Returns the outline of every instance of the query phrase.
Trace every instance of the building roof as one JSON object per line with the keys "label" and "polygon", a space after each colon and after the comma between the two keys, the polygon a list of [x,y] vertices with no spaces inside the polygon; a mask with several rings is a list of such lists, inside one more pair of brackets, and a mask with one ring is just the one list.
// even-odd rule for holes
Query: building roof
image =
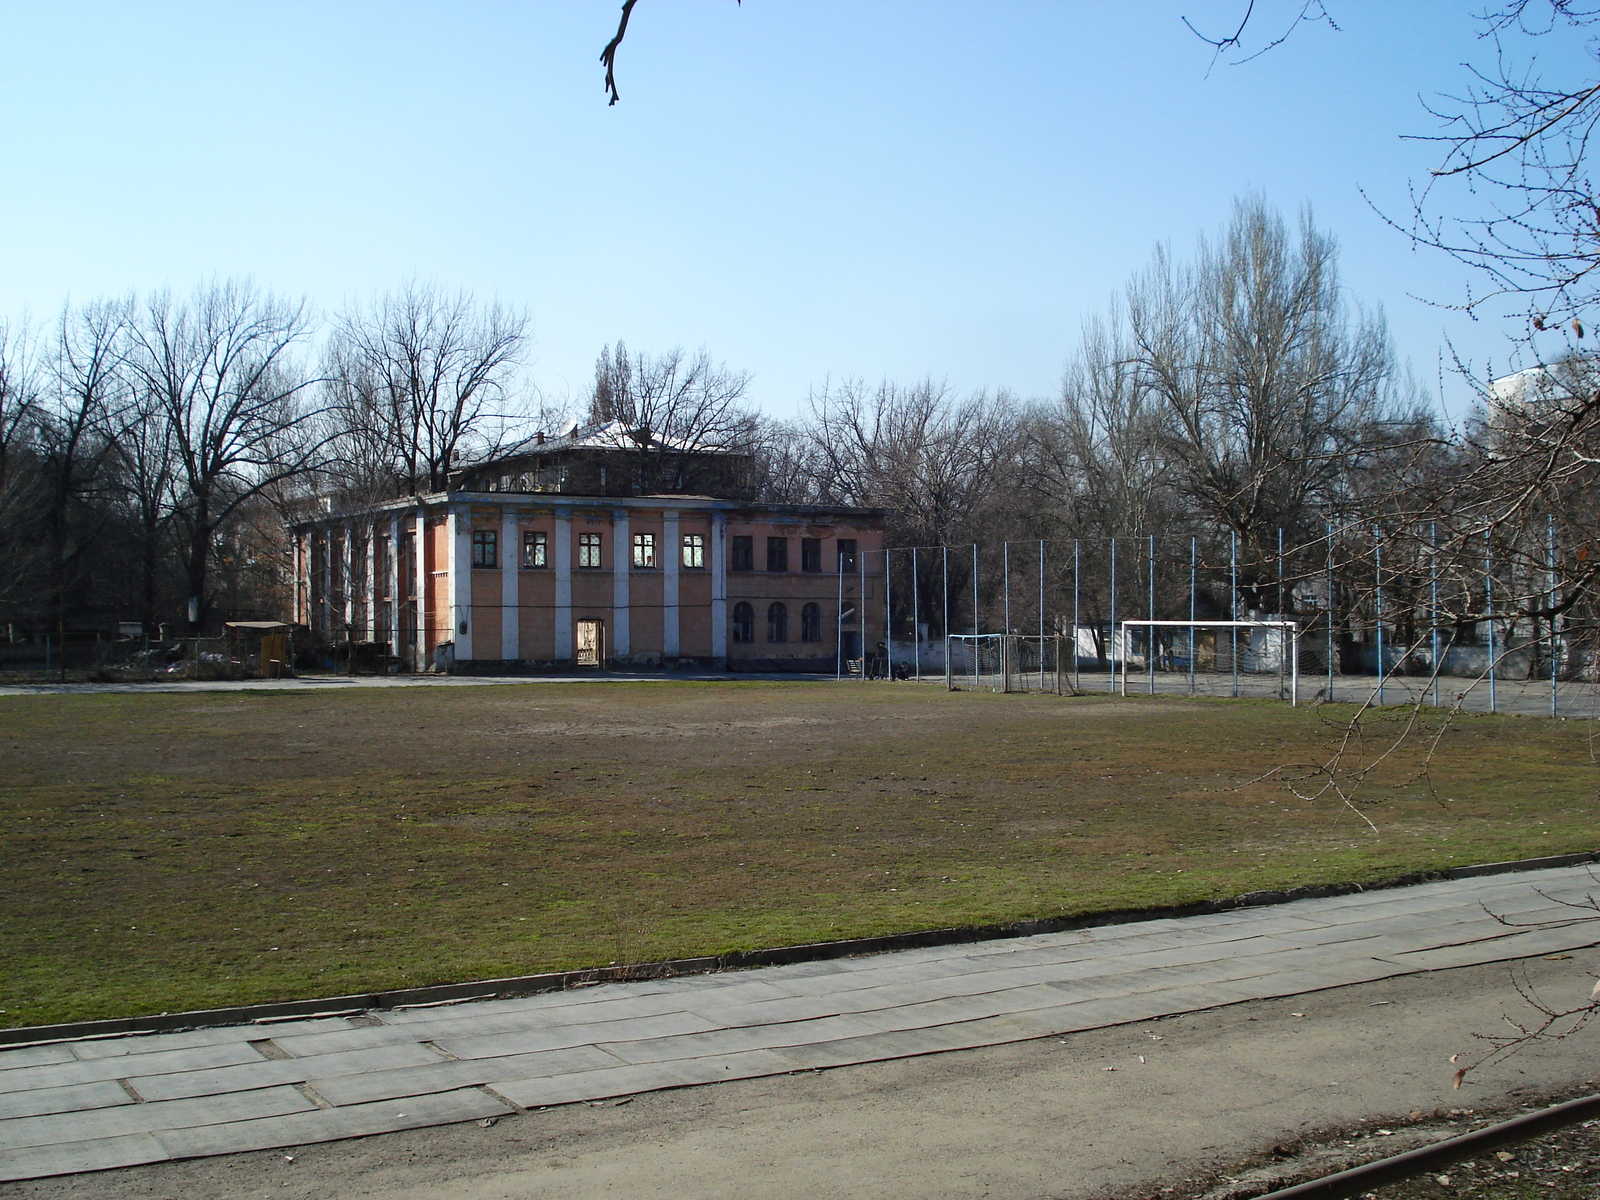
{"label": "building roof", "polygon": [[[520,458],[532,454],[550,454],[573,450],[651,450],[684,453],[724,454],[740,453],[724,446],[661,435],[645,427],[631,427],[621,421],[610,421],[584,426],[574,421],[560,435],[520,447],[506,458]],[[480,469],[494,466],[491,460],[467,469]]]}

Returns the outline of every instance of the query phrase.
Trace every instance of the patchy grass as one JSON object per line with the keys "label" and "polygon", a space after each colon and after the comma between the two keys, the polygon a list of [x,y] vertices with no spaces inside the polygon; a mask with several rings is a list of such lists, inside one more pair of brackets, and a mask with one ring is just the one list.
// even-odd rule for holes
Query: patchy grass
{"label": "patchy grass", "polygon": [[1585,726],[1544,720],[1466,716],[1445,737],[1426,788],[1413,750],[1385,761],[1364,811],[1379,833],[1338,802],[1303,803],[1264,771],[1325,755],[1348,709],[1294,710],[1274,702],[954,695],[929,687],[753,683],[543,684],[507,687],[0,698],[0,833],[4,836],[0,923],[0,1024],[20,1025],[379,989],[971,923],[1190,901],[1305,883],[1372,880],[1450,865],[1595,848],[1597,782]]}

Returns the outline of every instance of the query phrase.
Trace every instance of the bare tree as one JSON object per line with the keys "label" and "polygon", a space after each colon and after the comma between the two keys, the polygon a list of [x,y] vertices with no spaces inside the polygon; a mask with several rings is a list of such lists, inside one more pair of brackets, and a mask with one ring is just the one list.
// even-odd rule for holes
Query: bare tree
{"label": "bare tree", "polygon": [[1174,490],[1178,481],[1168,448],[1171,424],[1160,394],[1145,385],[1116,313],[1109,324],[1096,320],[1086,323],[1080,351],[1064,373],[1060,404],[1036,409],[1029,479],[1062,533],[1072,537],[1105,536],[1153,530],[1174,524]]}
{"label": "bare tree", "polygon": [[1298,239],[1291,242],[1282,219],[1257,198],[1236,202],[1233,219],[1219,243],[1202,239],[1195,261],[1180,266],[1164,247],[1127,293],[1131,349],[1143,386],[1159,398],[1165,409],[1164,434],[1180,492],[1196,517],[1236,533],[1249,559],[1274,556],[1277,531],[1283,528],[1296,543],[1318,539],[1325,521],[1344,507],[1351,475],[1392,438],[1391,428],[1422,420],[1423,405],[1402,392],[1383,318],[1350,311],[1340,295],[1335,242],[1302,215]]}
{"label": "bare tree", "polygon": [[[808,469],[813,473],[812,495],[823,502],[887,508],[889,545],[933,547],[976,542],[1008,525],[996,509],[1017,497],[1015,469],[1023,435],[1016,404],[1008,394],[978,393],[964,400],[954,397],[945,385],[926,379],[909,387],[886,381],[873,388],[857,380],[828,386],[810,398]],[[934,614],[940,565],[931,554],[922,559],[923,574],[916,582],[921,613]],[[968,560],[958,558],[952,588],[964,595],[970,583]]]}
{"label": "bare tree", "polygon": [[[124,305],[101,302],[75,309],[64,306],[57,323],[50,365],[51,396],[38,424],[40,461],[47,491],[45,517],[51,552],[51,591],[58,637],[65,640],[69,595],[82,562],[94,548],[111,512],[103,501],[112,488],[107,469],[114,459],[114,431],[127,403],[128,388],[123,368],[126,318]],[[66,668],[64,656],[61,661],[64,680]]]}
{"label": "bare tree", "polygon": [[1479,14],[1480,37],[1492,51],[1492,65],[1470,67],[1467,85],[1459,94],[1442,96],[1427,108],[1442,124],[1440,132],[1415,139],[1438,146],[1442,155],[1427,184],[1416,193],[1411,236],[1476,268],[1489,285],[1469,295],[1462,306],[1471,311],[1509,296],[1525,305],[1530,333],[1563,324],[1578,339],[1597,295],[1593,272],[1600,266],[1600,206],[1587,166],[1587,149],[1600,114],[1600,79],[1594,78],[1592,45],[1582,77],[1545,78],[1535,51],[1541,38],[1572,39],[1600,21],[1600,6],[1589,0],[1508,0]]}
{"label": "bare tree", "polygon": [[692,476],[710,449],[752,454],[760,448],[761,422],[746,400],[750,375],[713,361],[704,347],[689,356],[679,347],[659,355],[629,352],[623,341],[603,349],[596,363],[595,379],[589,402],[589,420],[596,424],[618,422],[628,430],[636,461],[636,485],[643,490],[685,491],[692,486]]}
{"label": "bare tree", "polygon": [[325,440],[308,435],[315,413],[305,400],[311,381],[293,355],[310,331],[305,305],[260,293],[249,283],[230,281],[201,287],[187,303],[175,302],[169,293],[159,293],[137,310],[130,324],[131,350],[128,363],[169,429],[178,494],[173,516],[181,535],[190,628],[200,629],[213,602],[207,583],[217,536],[240,506],[279,482],[307,473],[324,461]]}
{"label": "bare tree", "polygon": [[448,293],[433,285],[413,282],[338,317],[330,340],[326,373],[332,393],[331,409],[344,465],[366,475],[365,484],[398,488],[408,494],[443,490],[452,467],[460,460],[493,457],[527,436],[528,407],[520,389],[519,370],[528,339],[528,317],[497,302],[483,307],[467,292]]}
{"label": "bare tree", "polygon": [[7,566],[0,574],[0,612],[9,620],[37,617],[39,575],[46,567],[48,551],[36,531],[45,493],[37,446],[37,424],[40,417],[40,388],[34,344],[29,329],[0,323],[0,553]]}
{"label": "bare tree", "polygon": [[116,458],[115,478],[125,519],[132,535],[135,577],[134,602],[141,621],[148,629],[160,621],[163,568],[171,526],[180,498],[177,487],[178,455],[170,413],[161,390],[146,373],[133,372],[131,396],[111,440]]}

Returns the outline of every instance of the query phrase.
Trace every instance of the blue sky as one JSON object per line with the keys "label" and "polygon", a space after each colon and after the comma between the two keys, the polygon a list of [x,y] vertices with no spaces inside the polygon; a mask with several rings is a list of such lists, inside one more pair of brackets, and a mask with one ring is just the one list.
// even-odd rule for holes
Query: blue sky
{"label": "blue sky", "polygon": [[[601,345],[622,337],[633,349],[699,348],[753,375],[752,396],[773,414],[790,416],[827,377],[943,378],[958,390],[1007,388],[1024,396],[1052,395],[1082,326],[1164,240],[1182,251],[1226,220],[1233,196],[1256,190],[1291,215],[1306,202],[1343,247],[1343,278],[1352,300],[1385,309],[1401,354],[1433,388],[1446,335],[1478,364],[1506,362],[1506,324],[1469,321],[1412,297],[1451,303],[1463,295],[1468,273],[1389,230],[1365,199],[1404,219],[1408,182],[1423,180],[1435,152],[1400,135],[1433,130],[1418,98],[1462,86],[1462,61],[1485,59],[1466,0],[1329,0],[1342,30],[1310,25],[1253,64],[1217,66],[1179,17],[1211,30],[1235,24],[1246,0],[1051,3],[999,0],[640,0],[618,64],[622,104],[606,107],[597,55],[615,26],[617,0],[417,3],[21,3],[6,4],[0,81],[0,316],[50,317],[63,301],[243,274],[328,310],[415,275],[526,307],[534,322],[533,378],[552,399],[582,394]],[[1256,40],[1300,8],[1298,0],[1257,0]]]}

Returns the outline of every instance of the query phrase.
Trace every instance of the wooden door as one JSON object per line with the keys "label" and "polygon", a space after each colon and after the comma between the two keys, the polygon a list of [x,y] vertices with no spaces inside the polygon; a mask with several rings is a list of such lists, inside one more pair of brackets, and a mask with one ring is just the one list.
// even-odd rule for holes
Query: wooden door
{"label": "wooden door", "polygon": [[576,661],[578,666],[600,667],[603,657],[603,622],[599,620],[578,620],[576,627]]}

